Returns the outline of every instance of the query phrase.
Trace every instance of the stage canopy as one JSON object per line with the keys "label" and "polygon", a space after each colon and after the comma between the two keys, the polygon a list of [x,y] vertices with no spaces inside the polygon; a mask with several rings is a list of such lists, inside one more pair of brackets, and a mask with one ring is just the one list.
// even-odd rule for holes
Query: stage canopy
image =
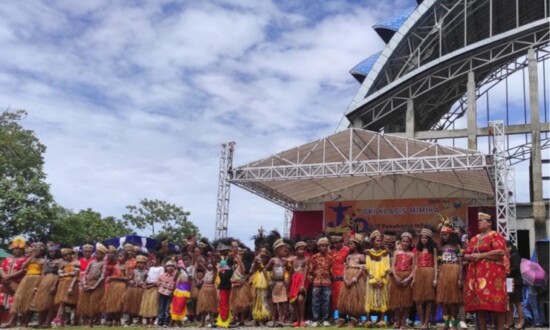
{"label": "stage canopy", "polygon": [[322,210],[324,201],[429,198],[468,198],[470,206],[494,205],[493,177],[490,173],[492,161],[491,157],[477,151],[445,146],[433,143],[359,129],[352,128],[263,159],[230,170],[230,182],[257,195],[291,210]]}

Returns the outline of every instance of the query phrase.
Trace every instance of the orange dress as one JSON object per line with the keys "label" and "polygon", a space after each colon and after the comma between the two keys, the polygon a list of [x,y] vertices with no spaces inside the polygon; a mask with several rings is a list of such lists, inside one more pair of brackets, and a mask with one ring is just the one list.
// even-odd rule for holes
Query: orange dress
{"label": "orange dress", "polygon": [[[465,310],[468,312],[481,311],[506,312],[507,293],[506,290],[506,270],[503,260],[499,261],[495,261],[484,259],[477,262],[469,262],[466,277],[464,299]],[[496,250],[505,250],[505,240],[499,233],[492,231],[481,238],[479,234],[471,239],[464,254],[483,253]]]}

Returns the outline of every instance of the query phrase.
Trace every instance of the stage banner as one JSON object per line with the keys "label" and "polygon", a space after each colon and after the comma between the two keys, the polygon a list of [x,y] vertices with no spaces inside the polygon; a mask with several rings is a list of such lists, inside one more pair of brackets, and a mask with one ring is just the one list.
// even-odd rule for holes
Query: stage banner
{"label": "stage banner", "polygon": [[417,199],[383,200],[345,201],[326,202],[324,206],[324,231],[328,233],[342,233],[347,234],[351,229],[355,232],[371,232],[375,230],[389,230],[400,231],[408,228],[412,228],[418,231],[424,226],[429,225],[436,228],[442,216],[446,216],[459,226],[467,225],[467,214],[468,210],[466,200],[453,198],[448,199]]}

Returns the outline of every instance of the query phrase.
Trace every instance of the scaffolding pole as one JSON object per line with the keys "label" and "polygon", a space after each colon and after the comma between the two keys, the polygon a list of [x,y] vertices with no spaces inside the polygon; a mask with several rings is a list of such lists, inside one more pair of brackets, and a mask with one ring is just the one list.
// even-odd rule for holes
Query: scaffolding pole
{"label": "scaffolding pole", "polygon": [[284,227],[283,234],[284,239],[285,238],[290,238],[290,232],[293,213],[291,210],[287,209],[285,211]]}
{"label": "scaffolding pole", "polygon": [[511,240],[515,244],[517,243],[516,220],[515,185],[514,171],[508,168],[506,156],[507,146],[505,132],[505,128],[502,120],[489,122],[493,132],[493,147],[494,173],[494,183],[496,207],[496,222],[497,232],[501,233],[507,240]]}
{"label": "scaffolding pole", "polygon": [[216,220],[215,239],[227,237],[228,222],[230,195],[230,172],[232,168],[234,147],[236,143],[235,142],[221,143],[220,167],[219,174]]}

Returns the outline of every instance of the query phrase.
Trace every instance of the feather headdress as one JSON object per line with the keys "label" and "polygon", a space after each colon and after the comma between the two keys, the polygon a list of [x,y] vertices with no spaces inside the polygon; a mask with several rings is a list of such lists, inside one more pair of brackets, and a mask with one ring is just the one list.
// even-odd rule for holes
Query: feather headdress
{"label": "feather headdress", "polygon": [[438,213],[440,220],[437,228],[438,228],[439,231],[444,232],[450,233],[455,232],[455,229],[453,224],[451,220],[445,215]]}

